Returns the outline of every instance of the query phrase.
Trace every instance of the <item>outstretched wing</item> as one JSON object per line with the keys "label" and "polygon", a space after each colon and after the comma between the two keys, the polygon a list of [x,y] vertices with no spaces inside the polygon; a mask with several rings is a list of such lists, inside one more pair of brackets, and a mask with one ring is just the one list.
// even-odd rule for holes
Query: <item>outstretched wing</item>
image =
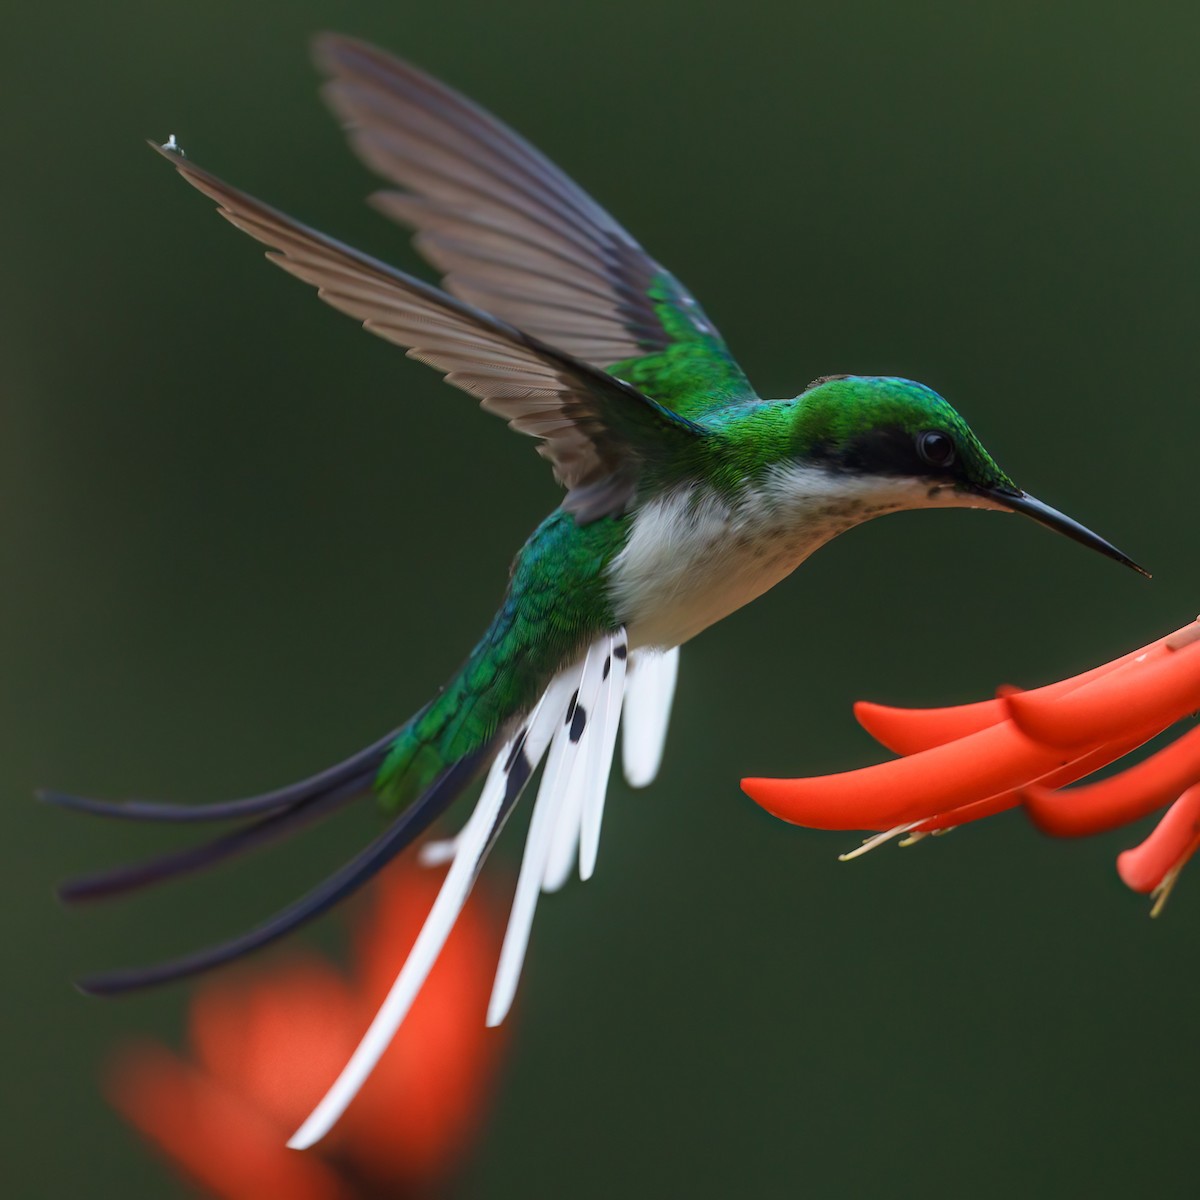
{"label": "outstretched wing", "polygon": [[541,440],[538,449],[553,465],[556,477],[569,491],[563,503],[583,523],[625,508],[644,463],[685,454],[698,438],[709,436],[703,428],[659,405],[632,386],[402,272],[308,228],[224,182],[172,150],[156,146],[188,182],[217,202],[221,216],[273,250],[267,257],[292,274],[317,287],[322,300],[362,321],[368,330],[407,349],[408,355],[441,370],[448,382],[480,399],[482,408],[504,417],[512,428]]}
{"label": "outstretched wing", "polygon": [[378,192],[371,200],[388,215],[416,230],[414,247],[443,274],[446,289],[564,351],[627,380],[674,411],[693,419],[729,401],[757,398],[720,335],[683,284],[644,252],[624,229],[535,148],[463,96],[407,64],[361,42],[330,34],[319,37],[314,46],[317,64],[329,77],[324,96],[347,127],[353,148],[369,167],[404,190]]}

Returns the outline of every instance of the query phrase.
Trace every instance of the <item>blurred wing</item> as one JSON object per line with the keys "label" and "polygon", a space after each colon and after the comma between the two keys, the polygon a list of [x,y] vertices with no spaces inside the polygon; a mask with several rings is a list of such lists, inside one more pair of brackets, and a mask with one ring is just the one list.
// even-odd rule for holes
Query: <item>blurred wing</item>
{"label": "blurred wing", "polygon": [[416,231],[414,247],[444,275],[444,285],[450,293],[499,316],[551,345],[627,380],[671,410],[693,419],[730,401],[753,399],[757,396],[719,334],[683,285],[643,251],[625,230],[533,146],[464,97],[411,66],[361,42],[325,34],[315,41],[316,64],[330,77],[323,94],[347,127],[352,147],[371,169],[405,190],[380,192],[371,199],[383,212]]}
{"label": "blurred wing", "polygon": [[321,299],[363,322],[366,329],[407,349],[408,355],[441,370],[448,382],[480,399],[482,408],[505,418],[513,429],[541,439],[538,449],[553,465],[556,478],[569,492],[563,503],[582,523],[622,510],[632,495],[642,463],[686,452],[706,431],[664,408],[629,385],[538,340],[418,280],[308,228],[229,185],[176,153],[158,148],[188,182],[217,202],[221,216],[273,250],[267,256],[283,269],[317,287]]}

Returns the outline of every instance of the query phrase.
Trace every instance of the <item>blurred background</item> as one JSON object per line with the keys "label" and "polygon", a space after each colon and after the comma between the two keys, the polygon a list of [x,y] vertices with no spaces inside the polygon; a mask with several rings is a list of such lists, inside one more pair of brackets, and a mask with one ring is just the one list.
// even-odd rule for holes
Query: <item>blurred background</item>
{"label": "blurred background", "polygon": [[[926,381],[956,403],[1017,482],[1108,537],[1156,573],[1151,583],[1024,521],[962,511],[894,516],[843,537],[772,593],[686,647],[666,765],[648,793],[613,784],[598,875],[541,905],[494,1117],[460,1185],[463,1196],[951,1196],[1193,1194],[1200,880],[1186,877],[1161,921],[1119,884],[1111,860],[1135,832],[1068,844],[1042,840],[1018,812],[917,847],[838,864],[855,835],[815,834],[774,822],[738,791],[739,776],[836,771],[883,757],[851,720],[853,699],[948,704],[1066,675],[1186,623],[1200,607],[1194,531],[1200,293],[1195,5],[1179,4],[696,3],[263,0],[241,4],[30,5],[9,17],[4,82],[0,319],[0,763],[4,801],[6,1195],[116,1197],[185,1194],[107,1107],[94,1081],[110,1048],[133,1033],[178,1036],[187,988],[116,1002],[83,999],[68,982],[85,969],[144,961],[230,934],[300,893],[379,828],[370,804],[287,847],[129,903],[65,913],[50,894],[53,880],[166,847],[171,831],[121,827],[36,807],[35,786],[202,801],[257,791],[323,768],[400,723],[452,671],[492,614],[513,551],[559,495],[529,444],[274,269],[141,143],[174,133],[193,158],[314,225],[411,269],[407,237],[361,203],[373,186],[317,98],[306,38],[325,27],[372,39],[449,80],[534,139],[697,293],[764,396],[792,395],[823,372],[896,373]],[[336,953],[344,928],[334,917],[303,936]],[[524,817],[500,846],[515,867]]]}

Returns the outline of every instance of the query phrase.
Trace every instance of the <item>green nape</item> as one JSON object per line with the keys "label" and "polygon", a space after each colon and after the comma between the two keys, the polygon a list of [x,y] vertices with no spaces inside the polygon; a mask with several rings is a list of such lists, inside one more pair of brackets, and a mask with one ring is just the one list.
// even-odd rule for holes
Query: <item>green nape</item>
{"label": "green nape", "polygon": [[409,721],[397,737],[377,777],[375,788],[386,810],[398,811],[420,796],[449,765],[486,746],[532,708],[552,675],[581,654],[588,641],[615,624],[605,584],[605,568],[623,544],[627,517],[608,517],[580,526],[571,514],[559,508],[542,522],[516,558],[504,600],[485,634],[440,693]]}

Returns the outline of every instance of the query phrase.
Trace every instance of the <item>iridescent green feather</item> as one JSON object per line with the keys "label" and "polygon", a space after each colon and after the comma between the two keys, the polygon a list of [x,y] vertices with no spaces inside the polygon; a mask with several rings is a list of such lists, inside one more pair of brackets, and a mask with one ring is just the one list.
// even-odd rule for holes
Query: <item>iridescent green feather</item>
{"label": "iridescent green feather", "polygon": [[716,408],[757,399],[756,393],[716,329],[693,296],[669,272],[661,271],[646,291],[667,343],[664,347],[650,350],[647,354],[609,365],[606,369],[680,415],[697,421]]}
{"label": "iridescent green feather", "polygon": [[628,517],[609,517],[580,526],[568,512],[558,509],[542,522],[518,555],[504,600],[488,629],[460,669],[436,698],[404,726],[380,771],[375,787],[385,806],[395,812],[420,795],[447,766],[486,745],[535,704],[550,677],[579,654],[598,632],[615,624],[604,571],[624,542]]}

